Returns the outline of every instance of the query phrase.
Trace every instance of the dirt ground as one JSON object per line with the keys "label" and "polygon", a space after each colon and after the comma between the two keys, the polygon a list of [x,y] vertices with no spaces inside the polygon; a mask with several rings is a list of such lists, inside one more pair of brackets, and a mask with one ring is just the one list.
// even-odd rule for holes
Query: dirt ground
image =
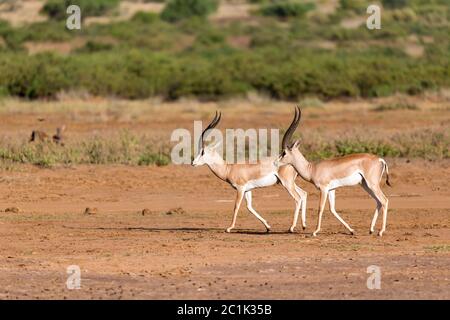
{"label": "dirt ground", "polygon": [[[273,230],[270,234],[243,206],[238,217],[237,227],[230,235],[224,232],[232,217],[234,190],[213,176],[207,167],[194,168],[190,166],[140,167],[117,165],[82,165],[47,169],[26,165],[0,170],[0,276],[0,299],[315,299],[450,299],[450,160],[430,161],[416,159],[387,159],[393,187],[381,186],[390,199],[387,231],[382,238],[368,233],[375,205],[374,201],[358,187],[337,190],[337,210],[357,232],[351,236],[327,210],[324,215],[322,231],[315,239],[310,235],[316,225],[318,192],[299,178],[298,184],[308,192],[307,229],[289,233],[294,204],[282,187],[276,186],[254,191],[254,206],[271,224]],[[209,117],[213,106],[205,104],[198,108],[174,106],[150,107],[133,115],[136,108],[131,104],[123,111],[101,109],[104,101],[85,111],[57,108],[50,103],[36,111],[29,104],[13,101],[1,106],[0,134],[12,136],[26,135],[37,124],[48,130],[61,122],[67,124],[71,135],[81,138],[97,130],[106,134],[121,127],[165,135],[176,126],[192,127],[192,120]],[[448,125],[450,117],[448,103],[420,102],[420,111],[395,111],[377,114],[368,110],[370,102],[338,103],[322,109],[305,112],[304,130],[326,130],[338,134],[352,128],[394,131],[408,130],[409,126],[424,127]],[[274,126],[289,122],[293,107],[280,103],[278,110],[269,105],[260,109],[244,108],[240,114],[237,106],[220,106],[225,114],[223,128],[238,124],[242,127],[259,126]],[[77,264],[81,270],[81,289],[68,290],[66,286],[67,268]],[[381,290],[368,290],[366,283],[368,277],[367,268],[373,264],[381,268]],[[98,208],[98,214],[84,215],[86,207]],[[3,210],[10,207],[18,207],[19,213]],[[36,119],[42,117],[47,120],[39,124]],[[144,208],[149,208],[145,215],[141,213]]]}

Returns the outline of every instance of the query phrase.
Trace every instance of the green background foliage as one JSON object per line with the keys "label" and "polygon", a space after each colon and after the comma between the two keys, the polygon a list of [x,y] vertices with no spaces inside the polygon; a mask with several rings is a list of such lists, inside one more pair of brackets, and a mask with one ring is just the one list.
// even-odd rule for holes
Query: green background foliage
{"label": "green background foliage", "polygon": [[[366,17],[365,9],[370,2],[363,0],[341,0],[337,9],[325,16],[320,10],[320,4],[306,1],[249,1],[253,6],[250,17],[222,22],[207,17],[217,10],[218,0],[169,0],[161,13],[137,12],[132,18],[125,20],[114,19],[120,1],[92,0],[48,0],[43,10],[51,19],[24,26],[14,26],[0,19],[0,94],[33,99],[52,98],[62,91],[79,90],[95,95],[137,99],[158,96],[171,100],[183,97],[195,97],[201,99],[220,99],[226,97],[243,95],[256,91],[277,99],[295,100],[304,96],[315,96],[322,99],[346,97],[378,97],[399,93],[414,94],[449,86],[450,82],[450,19],[450,3],[444,0],[422,1],[383,0],[382,30],[368,30],[364,23],[355,27],[345,27],[346,20]],[[108,23],[83,24],[82,29],[70,31],[65,28],[65,7],[69,2],[81,5],[83,17],[102,15],[111,19]],[[29,54],[28,47],[41,44],[83,43],[67,53],[49,52]],[[408,53],[408,47],[420,47],[423,51],[418,57]]]}

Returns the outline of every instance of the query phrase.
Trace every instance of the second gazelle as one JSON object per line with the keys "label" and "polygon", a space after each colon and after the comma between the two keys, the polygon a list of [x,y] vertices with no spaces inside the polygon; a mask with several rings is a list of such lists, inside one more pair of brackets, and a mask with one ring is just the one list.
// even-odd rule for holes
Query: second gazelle
{"label": "second gazelle", "polygon": [[274,163],[279,166],[288,165],[292,165],[303,179],[315,185],[320,191],[320,198],[317,227],[313,234],[314,237],[320,231],[323,211],[328,197],[330,210],[337,219],[353,234],[354,230],[339,216],[335,209],[335,190],[340,187],[360,184],[376,202],[377,206],[372,221],[370,228],[370,233],[373,233],[380,208],[383,210],[383,221],[379,236],[382,236],[386,229],[386,225],[388,205],[388,200],[380,188],[380,183],[384,172],[386,169],[386,182],[390,187],[387,162],[385,160],[375,155],[365,153],[363,154],[353,154],[337,158],[321,161],[314,163],[307,161],[299,150],[299,139],[290,145],[289,142],[301,119],[301,109],[296,107],[294,119],[285,134],[282,141],[282,152],[279,158]]}

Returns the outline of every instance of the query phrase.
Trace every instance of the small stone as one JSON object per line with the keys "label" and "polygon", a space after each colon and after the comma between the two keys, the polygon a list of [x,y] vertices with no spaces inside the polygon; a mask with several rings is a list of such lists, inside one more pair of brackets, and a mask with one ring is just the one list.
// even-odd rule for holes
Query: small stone
{"label": "small stone", "polygon": [[10,208],[6,208],[5,211],[6,212],[19,213],[20,209],[19,211],[19,208],[15,207],[8,207]]}
{"label": "small stone", "polygon": [[144,208],[141,213],[142,213],[142,217],[143,216],[150,214],[151,214],[151,213],[150,209],[146,208]]}
{"label": "small stone", "polygon": [[85,215],[93,215],[98,213],[98,209],[96,208],[91,208],[87,207],[84,212]]}

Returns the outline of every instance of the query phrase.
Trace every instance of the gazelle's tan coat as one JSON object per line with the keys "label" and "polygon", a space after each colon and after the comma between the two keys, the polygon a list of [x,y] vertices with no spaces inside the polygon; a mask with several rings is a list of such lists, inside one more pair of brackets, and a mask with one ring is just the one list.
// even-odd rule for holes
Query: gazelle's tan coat
{"label": "gazelle's tan coat", "polygon": [[245,196],[248,209],[256,218],[262,222],[268,231],[272,228],[267,222],[252,206],[252,189],[270,186],[280,182],[294,199],[296,204],[293,221],[289,231],[293,232],[296,226],[300,209],[302,209],[301,219],[303,228],[306,228],[306,207],[307,193],[300,188],[294,183],[297,176],[295,169],[291,166],[285,166],[278,168],[274,163],[275,158],[267,158],[255,164],[227,164],[219,153],[214,149],[219,145],[209,146],[204,146],[204,138],[209,130],[215,127],[220,120],[220,115],[215,118],[203,132],[199,142],[200,151],[198,155],[192,162],[193,166],[207,165],[216,176],[222,180],[230,184],[237,192],[235,203],[233,219],[231,225],[226,231],[229,232],[235,227],[237,216],[242,201]]}
{"label": "gazelle's tan coat", "polygon": [[379,157],[371,154],[353,154],[333,159],[325,160],[315,163],[308,162],[298,149],[299,141],[296,141],[292,146],[288,146],[288,142],[299,123],[301,116],[300,109],[296,109],[294,120],[283,138],[283,152],[275,163],[277,165],[292,165],[303,179],[313,184],[321,191],[317,227],[313,234],[315,236],[320,231],[321,227],[322,216],[327,198],[329,199],[330,210],[337,219],[353,234],[354,230],[339,216],[335,209],[335,190],[340,187],[361,184],[362,186],[376,202],[377,206],[371,223],[370,232],[374,232],[374,229],[380,208],[383,210],[383,220],[382,227],[379,233],[380,237],[385,232],[386,226],[388,203],[388,199],[381,190],[380,182],[385,169],[387,176],[386,183],[390,185],[389,180],[387,163]]}
{"label": "gazelle's tan coat", "polygon": [[46,133],[40,130],[33,130],[31,134],[31,136],[29,142],[35,142],[33,141],[42,142],[51,142],[51,141],[57,144],[64,146],[63,132],[65,131],[65,125],[61,126],[56,129],[56,133],[50,138],[50,136]]}

